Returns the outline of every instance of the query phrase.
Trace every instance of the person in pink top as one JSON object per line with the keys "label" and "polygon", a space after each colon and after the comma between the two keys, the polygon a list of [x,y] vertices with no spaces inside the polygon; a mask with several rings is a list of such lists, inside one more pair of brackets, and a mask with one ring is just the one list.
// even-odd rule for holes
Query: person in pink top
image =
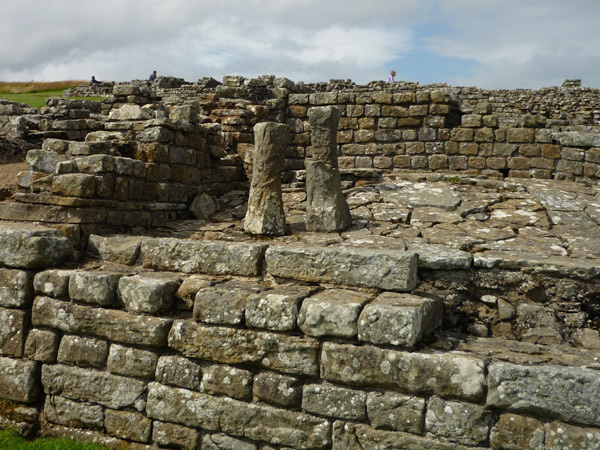
{"label": "person in pink top", "polygon": [[388,85],[390,83],[394,83],[395,81],[396,80],[394,78],[396,74],[395,70],[392,70],[389,75],[387,81]]}

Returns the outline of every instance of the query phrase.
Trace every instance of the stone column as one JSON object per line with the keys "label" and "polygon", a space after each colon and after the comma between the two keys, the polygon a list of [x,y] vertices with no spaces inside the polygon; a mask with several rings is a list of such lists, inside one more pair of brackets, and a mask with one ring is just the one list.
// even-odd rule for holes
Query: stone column
{"label": "stone column", "polygon": [[309,231],[336,231],[344,229],[350,226],[352,221],[348,205],[341,189],[341,182],[338,165],[337,152],[337,128],[340,116],[339,108],[331,106],[310,108],[308,113],[311,130],[312,158],[305,160],[307,197],[306,226]]}
{"label": "stone column", "polygon": [[289,143],[291,130],[289,125],[271,122],[263,122],[254,126],[255,140],[255,148],[253,154],[253,170],[247,212],[244,224],[244,229],[247,233],[262,235],[285,235],[285,219],[281,188],[281,174],[285,158],[285,152]]}

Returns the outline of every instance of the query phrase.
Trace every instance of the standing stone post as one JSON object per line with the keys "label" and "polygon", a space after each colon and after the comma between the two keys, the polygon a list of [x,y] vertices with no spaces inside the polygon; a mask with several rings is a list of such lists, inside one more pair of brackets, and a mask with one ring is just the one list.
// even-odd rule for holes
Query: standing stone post
{"label": "standing stone post", "polygon": [[309,231],[336,231],[344,229],[350,226],[352,221],[348,205],[341,189],[341,182],[338,165],[337,152],[337,128],[340,116],[339,108],[331,106],[310,108],[308,113],[311,130],[312,158],[305,161],[307,195],[306,226]]}
{"label": "standing stone post", "polygon": [[285,235],[285,217],[284,213],[281,186],[281,174],[285,158],[285,152],[289,143],[291,130],[289,125],[271,122],[263,122],[254,126],[255,140],[255,149],[253,153],[253,171],[248,203],[247,213],[245,217],[244,229],[247,233],[263,235]]}

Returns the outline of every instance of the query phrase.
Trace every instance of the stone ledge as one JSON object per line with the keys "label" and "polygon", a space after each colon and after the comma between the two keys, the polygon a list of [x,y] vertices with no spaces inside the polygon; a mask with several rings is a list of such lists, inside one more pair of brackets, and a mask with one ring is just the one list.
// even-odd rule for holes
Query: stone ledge
{"label": "stone ledge", "polygon": [[176,271],[187,273],[202,273],[218,275],[228,274],[246,276],[255,276],[259,275],[266,245],[249,243],[234,243],[219,241],[199,241],[169,238],[155,238],[142,241],[141,249],[141,259],[143,267],[155,270]]}
{"label": "stone ledge", "polygon": [[265,253],[268,272],[274,276],[305,281],[331,283],[342,285],[370,287],[399,291],[410,291],[416,286],[418,257],[416,253],[393,251],[381,251],[357,249],[336,249],[330,248],[270,246]]}

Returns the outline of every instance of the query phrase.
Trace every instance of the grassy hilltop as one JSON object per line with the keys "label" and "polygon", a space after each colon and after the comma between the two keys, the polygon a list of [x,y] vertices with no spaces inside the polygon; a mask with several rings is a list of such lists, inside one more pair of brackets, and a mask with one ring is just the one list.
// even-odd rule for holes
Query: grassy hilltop
{"label": "grassy hilltop", "polygon": [[[66,80],[68,81],[45,82],[27,81],[29,82],[4,82],[0,81],[0,100],[5,100],[22,103],[38,108],[44,106],[47,98],[52,97],[62,97],[65,89],[88,84],[88,81],[76,80]],[[97,100],[101,98],[85,98],[89,100]]]}

